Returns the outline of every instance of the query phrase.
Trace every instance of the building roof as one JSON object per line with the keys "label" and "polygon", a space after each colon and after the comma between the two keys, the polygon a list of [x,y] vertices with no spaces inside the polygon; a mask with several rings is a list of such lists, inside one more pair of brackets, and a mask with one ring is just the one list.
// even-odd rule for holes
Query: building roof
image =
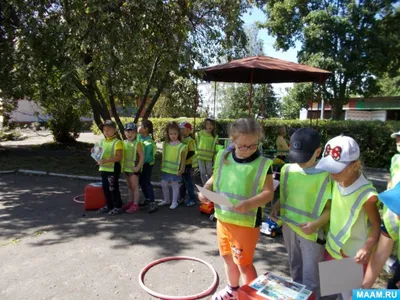
{"label": "building roof", "polygon": [[[343,110],[400,110],[400,96],[394,96],[392,97],[380,97],[358,98],[350,98],[348,103],[343,106]],[[313,102],[313,106],[308,109],[314,111],[321,110],[321,103]],[[324,110],[331,110],[331,106],[329,104],[325,104]]]}

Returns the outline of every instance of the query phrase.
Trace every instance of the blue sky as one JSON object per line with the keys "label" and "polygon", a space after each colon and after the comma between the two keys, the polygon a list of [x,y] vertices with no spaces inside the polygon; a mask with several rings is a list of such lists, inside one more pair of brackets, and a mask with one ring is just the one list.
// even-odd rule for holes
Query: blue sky
{"label": "blue sky", "polygon": [[[294,49],[291,49],[286,52],[274,50],[273,46],[275,38],[269,35],[266,29],[259,30],[259,39],[263,40],[264,46],[264,54],[268,56],[294,62],[298,63],[297,62],[297,54],[298,48]],[[246,25],[251,25],[258,21],[262,22],[266,20],[266,16],[264,12],[256,7],[251,8],[242,18]]]}

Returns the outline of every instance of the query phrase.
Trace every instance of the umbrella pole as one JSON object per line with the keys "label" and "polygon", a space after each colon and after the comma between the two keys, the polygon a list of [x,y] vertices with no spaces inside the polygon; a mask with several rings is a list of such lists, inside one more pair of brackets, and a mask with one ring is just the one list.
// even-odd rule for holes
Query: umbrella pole
{"label": "umbrella pole", "polygon": [[252,69],[251,72],[250,88],[249,99],[249,117],[251,116],[252,100],[253,83],[253,81],[254,69]]}
{"label": "umbrella pole", "polygon": [[196,134],[196,117],[197,113],[198,97],[198,82],[196,78],[196,92],[194,102],[195,100],[194,105],[194,116],[193,133],[195,137]]}
{"label": "umbrella pole", "polygon": [[217,86],[217,82],[215,82],[214,93],[214,104],[213,113],[213,117],[216,118],[216,114],[215,116],[216,110],[216,100]]}
{"label": "umbrella pole", "polygon": [[312,120],[313,104],[313,96],[314,82],[312,82],[311,91],[311,105],[310,120],[310,127],[312,127]]}

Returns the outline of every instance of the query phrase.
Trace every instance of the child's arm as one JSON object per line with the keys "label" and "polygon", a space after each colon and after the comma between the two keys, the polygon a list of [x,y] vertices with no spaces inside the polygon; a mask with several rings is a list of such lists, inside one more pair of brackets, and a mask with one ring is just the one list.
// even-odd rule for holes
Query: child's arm
{"label": "child's arm", "polygon": [[255,208],[261,207],[272,200],[274,195],[273,183],[273,179],[272,174],[270,174],[266,176],[266,179],[263,188],[260,194],[257,195],[247,200],[242,201],[237,205],[232,208],[237,212],[242,213],[243,213]]}
{"label": "child's arm", "polygon": [[[208,190],[213,191],[213,182],[214,180],[213,175],[212,175],[205,184],[204,187],[204,188]],[[198,193],[198,197],[201,202],[207,204],[211,202],[204,196],[200,193]]]}
{"label": "child's arm", "polygon": [[142,144],[139,144],[137,148],[137,153],[139,156],[139,160],[138,165],[132,170],[136,173],[140,171],[143,166],[144,162],[144,150]]}
{"label": "child's arm", "polygon": [[320,217],[316,220],[311,222],[307,222],[299,225],[302,230],[305,234],[311,234],[315,232],[320,228],[329,222],[330,218],[331,202],[331,200],[328,200]]}
{"label": "child's arm", "polygon": [[376,249],[372,255],[367,268],[364,278],[362,288],[367,289],[373,288],[372,287],[380,273],[385,263],[389,257],[391,253],[394,242],[391,238],[388,237],[383,234],[380,234],[379,242]]}
{"label": "child's arm", "polygon": [[378,241],[380,234],[380,228],[381,222],[379,212],[376,204],[377,200],[378,200],[376,196],[371,196],[368,200],[363,206],[365,210],[371,225],[371,229],[367,240],[363,246],[358,251],[355,257],[356,263],[364,264],[368,263],[369,258],[372,251]]}
{"label": "child's arm", "polygon": [[271,215],[270,216],[273,221],[276,222],[278,221],[278,213],[280,210],[280,200],[277,200],[275,204],[273,206],[271,211]]}
{"label": "child's arm", "polygon": [[178,171],[178,175],[180,175],[185,171],[186,159],[186,151],[182,151],[181,154],[181,159],[180,170]]}

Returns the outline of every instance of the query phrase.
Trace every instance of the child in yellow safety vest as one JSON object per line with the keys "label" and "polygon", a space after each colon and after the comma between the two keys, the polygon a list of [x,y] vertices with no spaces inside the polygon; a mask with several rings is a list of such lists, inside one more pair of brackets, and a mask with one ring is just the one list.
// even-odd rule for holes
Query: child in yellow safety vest
{"label": "child in yellow safety vest", "polygon": [[[394,188],[400,181],[400,153],[398,153],[393,156],[391,160],[390,173],[390,177],[387,188],[388,189]],[[390,136],[396,140],[396,148],[397,152],[400,152],[400,131],[395,133],[394,133]]]}
{"label": "child in yellow safety vest", "polygon": [[330,202],[332,190],[332,183],[328,172],[315,169],[316,161],[322,150],[318,132],[311,128],[300,128],[291,137],[288,158],[291,164],[286,164],[281,168],[280,183],[280,200],[275,203],[271,215],[273,220],[277,217],[277,213],[280,209],[280,218],[283,222],[282,230],[285,244],[288,254],[291,277],[296,282],[306,285],[308,289],[313,291],[316,299],[320,299],[320,289],[318,263],[324,260],[324,228],[329,221],[330,213]]}
{"label": "child in yellow safety vest", "polygon": [[197,160],[195,154],[195,142],[190,135],[192,128],[191,124],[185,121],[179,124],[181,132],[182,138],[182,142],[187,146],[186,163],[185,170],[182,176],[182,183],[180,187],[180,198],[185,200],[186,190],[188,194],[188,201],[184,202],[184,206],[193,206],[196,204],[197,196],[195,192],[194,187],[192,176],[193,168],[197,166]]}
{"label": "child in yellow safety vest", "polygon": [[101,158],[98,162],[102,180],[102,186],[107,204],[106,206],[98,210],[98,213],[107,213],[110,215],[115,215],[122,212],[122,203],[119,185],[119,178],[121,171],[121,166],[120,162],[123,156],[123,146],[121,141],[117,136],[116,123],[110,120],[106,120],[103,125],[103,133],[105,137],[100,143],[100,147],[104,150]]}
{"label": "child in yellow safety vest", "polygon": [[[367,289],[371,289],[391,254],[394,243],[398,241],[397,258],[400,259],[400,245],[399,241],[400,235],[400,185],[397,185],[391,189],[379,194],[379,198],[384,204],[383,222],[381,228],[381,232],[378,244],[374,252],[372,253],[364,279],[362,288]],[[387,285],[387,289],[400,289],[400,265],[397,265],[393,277],[389,281]]]}
{"label": "child in yellow safety vest", "polygon": [[[334,181],[332,191],[332,195],[330,221],[325,247],[325,259],[329,260],[350,257],[354,257],[356,263],[362,264],[365,272],[371,254],[378,240],[380,232],[380,218],[377,203],[378,199],[376,190],[373,186],[365,177],[361,171],[360,154],[359,146],[353,138],[346,136],[339,136],[330,140],[325,146],[324,155],[315,168],[329,172],[331,177]],[[346,291],[342,293],[343,299],[348,299],[351,295],[351,291]]]}
{"label": "child in yellow safety vest", "polygon": [[[241,276],[244,284],[248,284],[258,276],[253,263],[254,253],[259,237],[263,211],[262,207],[273,199],[274,192],[271,166],[273,161],[262,156],[258,150],[259,142],[263,137],[262,127],[252,118],[245,119],[239,119],[230,126],[229,134],[234,146],[219,152],[216,157],[213,174],[205,184],[205,188],[227,197],[233,206],[225,206],[215,203],[215,216],[217,220],[217,235],[219,251],[224,261],[228,285],[214,295],[212,299],[237,299],[238,295],[239,281]],[[199,200],[204,203],[209,203],[208,199],[200,193]]]}
{"label": "child in yellow safety vest", "polygon": [[[179,125],[175,122],[171,122],[167,125],[165,134],[166,140],[163,144],[162,161],[161,172],[162,170],[162,179],[161,184],[164,200],[157,205],[161,206],[170,205],[169,209],[175,209],[178,207],[179,189],[179,184],[182,179],[182,174],[185,170],[186,152],[186,145],[181,142],[181,135]],[[169,195],[169,184],[172,188],[172,205],[171,203]]]}
{"label": "child in yellow safety vest", "polygon": [[205,129],[198,133],[196,137],[196,153],[199,167],[200,171],[200,175],[203,185],[207,182],[208,179],[212,176],[213,170],[212,171],[214,155],[216,151],[216,146],[218,141],[218,137],[216,134],[216,130],[215,119],[212,117],[208,117],[205,121]]}
{"label": "child in yellow safety vest", "polygon": [[139,185],[139,176],[141,172],[143,165],[144,161],[144,157],[143,144],[137,140],[137,125],[134,123],[128,123],[125,127],[125,134],[127,139],[123,141],[123,145],[124,149],[122,169],[125,174],[129,193],[129,199],[128,203],[123,206],[123,210],[129,213],[139,212],[139,200],[140,196]]}
{"label": "child in yellow safety vest", "polygon": [[147,202],[148,202],[148,213],[154,213],[159,208],[155,202],[154,192],[153,187],[151,182],[152,172],[153,167],[155,163],[155,158],[157,147],[153,137],[153,123],[149,120],[146,119],[142,121],[139,131],[138,140],[143,144],[144,150],[144,162],[143,166],[142,171],[139,177],[139,184]]}

